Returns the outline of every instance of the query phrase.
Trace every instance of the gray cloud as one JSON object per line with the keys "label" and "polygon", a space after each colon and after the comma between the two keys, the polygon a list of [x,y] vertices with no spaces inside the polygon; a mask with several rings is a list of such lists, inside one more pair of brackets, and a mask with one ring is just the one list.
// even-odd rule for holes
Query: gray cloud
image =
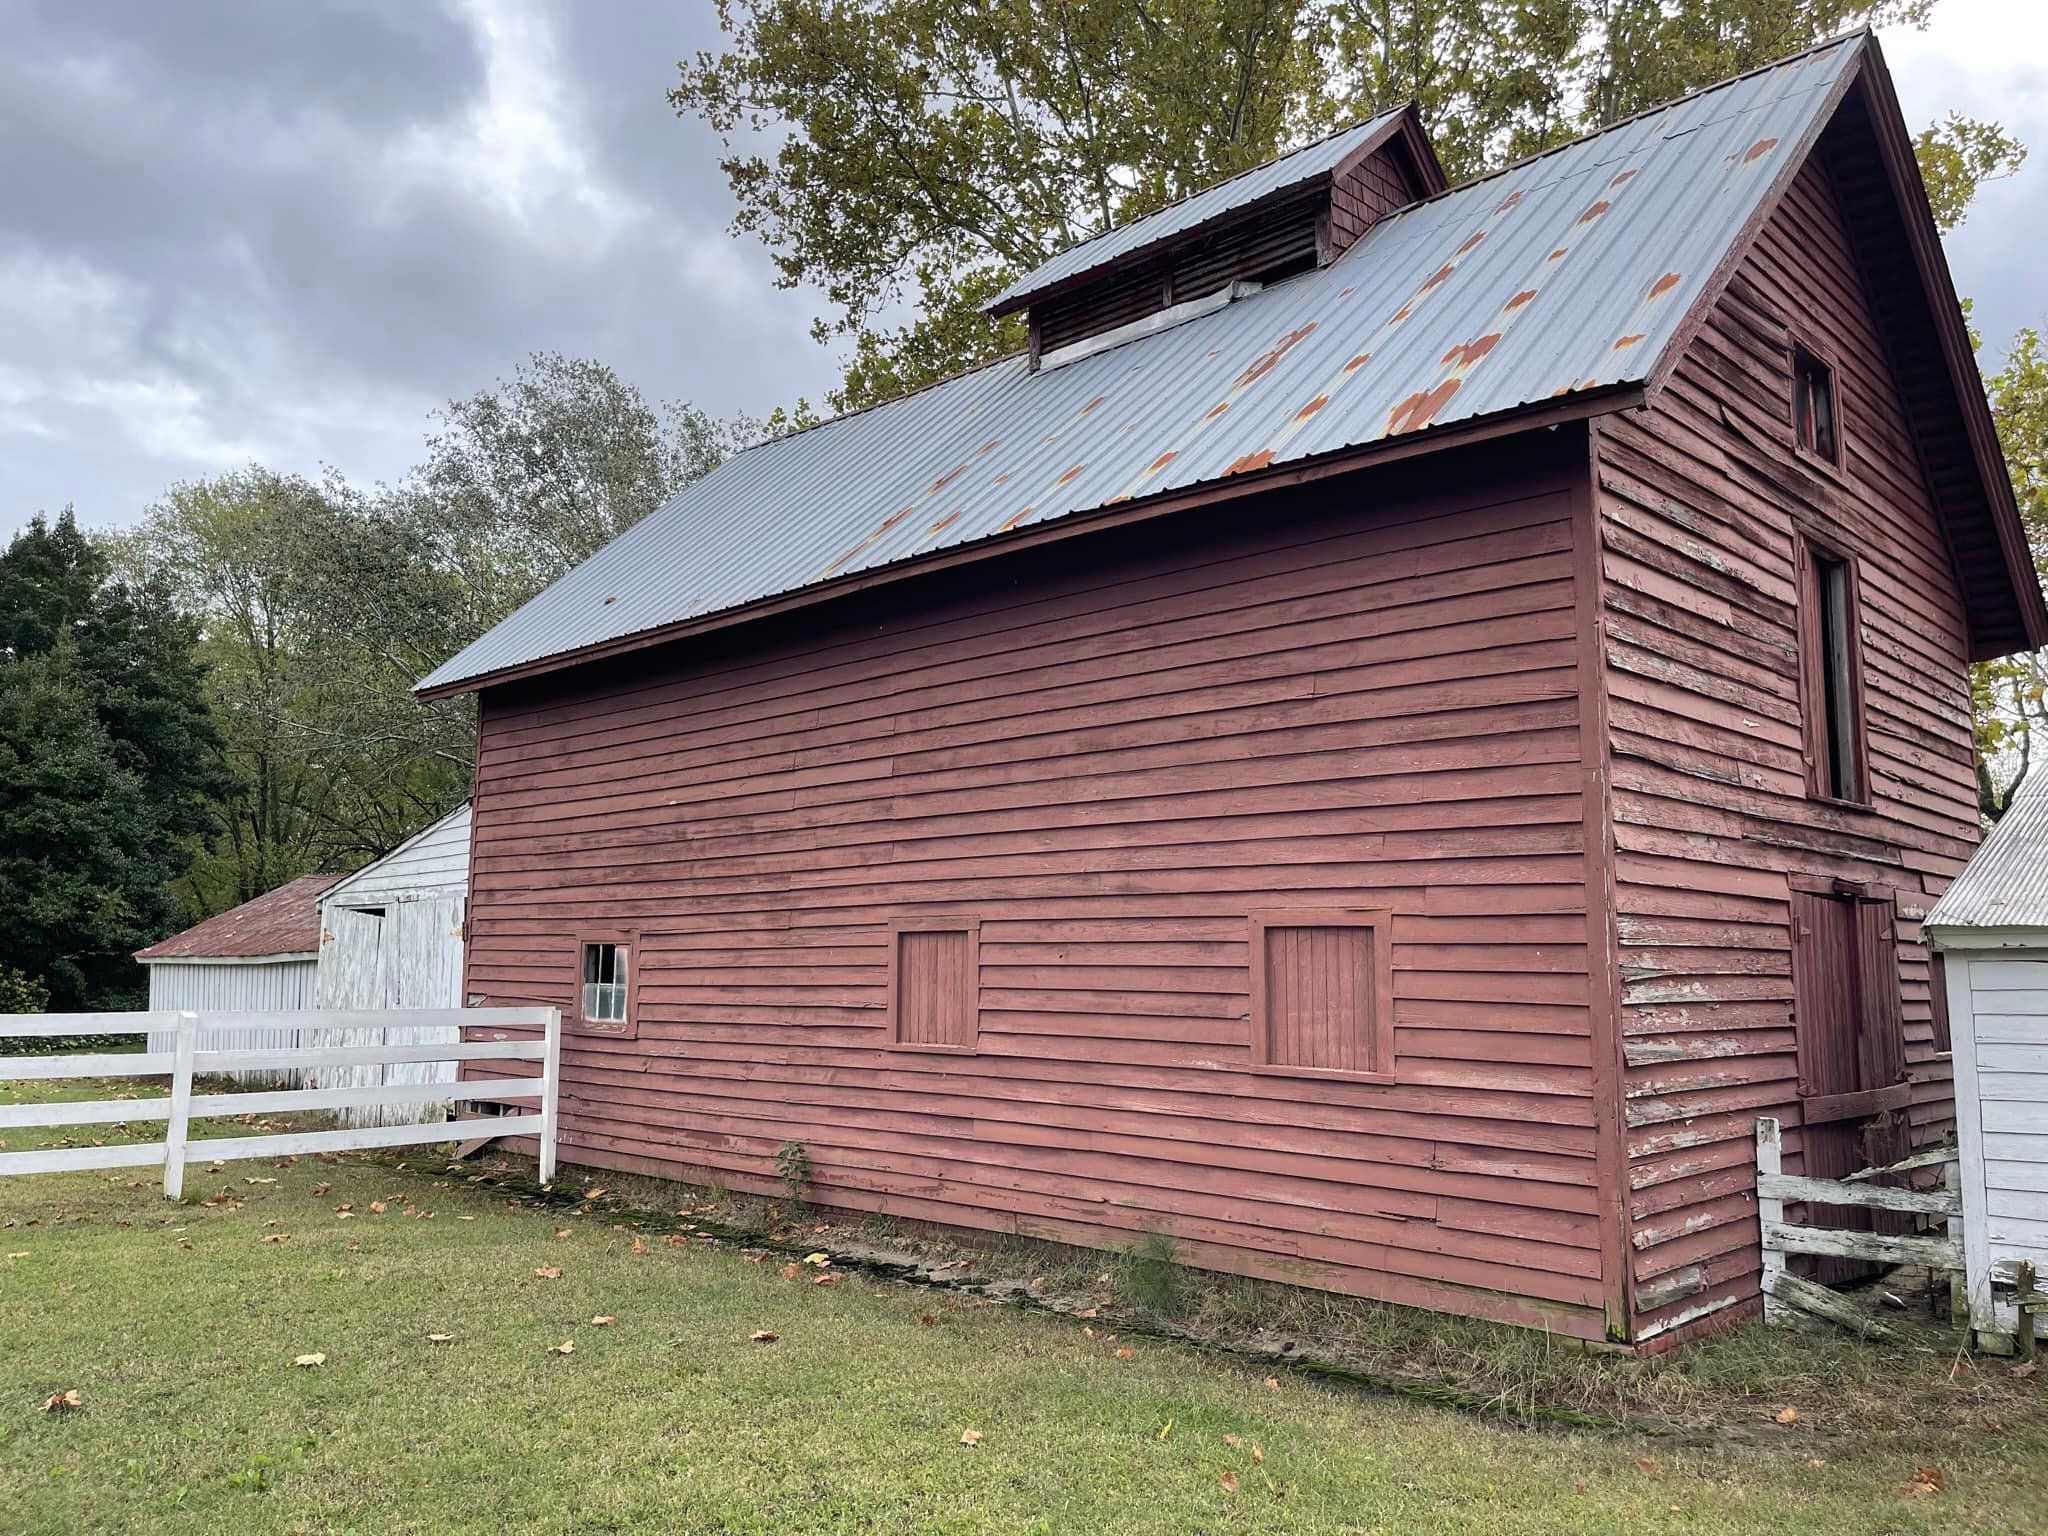
{"label": "gray cloud", "polygon": [[483,386],[538,348],[602,357],[653,397],[689,399],[719,415],[820,394],[836,371],[808,334],[813,298],[779,290],[759,246],[733,240],[715,137],[673,116],[664,98],[679,58],[716,40],[709,9],[639,2],[572,8],[499,0],[436,7],[413,0],[96,5],[0,3],[0,531],[71,500],[90,523],[128,522],[173,479],[226,469],[247,458],[309,471],[329,462],[357,480],[395,479],[415,457],[433,405]]}
{"label": "gray cloud", "polygon": [[[709,4],[646,0],[570,5],[538,0],[98,0],[0,0],[0,533],[71,500],[89,523],[127,523],[170,482],[251,460],[310,472],[327,462],[360,482],[397,478],[415,458],[433,406],[486,385],[538,348],[602,358],[656,399],[688,399],[720,415],[823,394],[837,368],[807,334],[815,297],[777,289],[765,252],[728,234],[731,207],[714,135],[666,106],[677,60],[718,41]],[[1956,278],[1996,349],[2018,325],[2048,320],[2035,274],[2048,239],[2048,85],[2040,71],[1974,45],[1971,18],[1999,0],[1946,0],[1930,34],[1886,36],[1915,126],[1952,107],[2002,118],[2038,149],[2035,165],[1987,191],[1949,247]]]}

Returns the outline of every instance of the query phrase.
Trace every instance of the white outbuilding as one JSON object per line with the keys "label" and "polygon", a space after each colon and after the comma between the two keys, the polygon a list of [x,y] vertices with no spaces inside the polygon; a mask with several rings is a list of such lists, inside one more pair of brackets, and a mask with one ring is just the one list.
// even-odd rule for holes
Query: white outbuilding
{"label": "white outbuilding", "polygon": [[1953,1053],[1955,1103],[1964,1210],[1964,1251],[1973,1322],[1993,1340],[2013,1334],[2019,1318],[2010,1296],[2018,1265],[2031,1261],[2040,1279],[2048,1281],[2048,781],[2038,777],[2022,787],[2005,814],[1924,922],[1936,959]]}
{"label": "white outbuilding", "polygon": [[[323,1010],[455,1009],[461,1007],[471,811],[465,803],[375,862],[332,885],[321,900],[314,1006]],[[309,1074],[315,1087],[454,1082],[454,1062],[318,1069]],[[454,1025],[431,1025],[400,1032],[387,1029],[331,1032],[325,1043],[449,1043],[460,1037]],[[363,1113],[381,1120],[435,1118],[442,1109],[434,1105],[391,1105]]]}
{"label": "white outbuilding", "polygon": [[[317,873],[295,879],[136,953],[135,958],[148,969],[148,1007],[153,1011],[227,1012],[287,1015],[314,1007],[320,931],[319,899],[343,877]],[[283,1025],[218,1033],[209,1043],[228,1050],[288,1050],[301,1044],[297,1028]],[[291,1080],[287,1072],[250,1072],[237,1077],[255,1085],[285,1085]],[[150,1050],[169,1051],[172,1036],[167,1032],[151,1035]]]}

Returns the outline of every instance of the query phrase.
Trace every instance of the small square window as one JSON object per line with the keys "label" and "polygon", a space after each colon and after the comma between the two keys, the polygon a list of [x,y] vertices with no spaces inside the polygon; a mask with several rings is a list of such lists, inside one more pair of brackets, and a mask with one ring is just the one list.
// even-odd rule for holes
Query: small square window
{"label": "small square window", "polygon": [[1794,421],[1798,445],[1801,450],[1832,465],[1840,465],[1840,439],[1834,371],[1825,361],[1803,347],[1794,349],[1793,385]]}
{"label": "small square window", "polygon": [[1395,1043],[1392,1007],[1391,918],[1386,912],[1310,911],[1255,913],[1251,920],[1251,1041],[1254,1064],[1266,1070],[1392,1080]]}
{"label": "small square window", "polygon": [[612,941],[586,942],[582,947],[580,1019],[584,1026],[627,1034],[630,1019],[629,978],[630,954],[627,944]]}
{"label": "small square window", "polygon": [[894,1044],[904,1049],[973,1052],[979,1043],[979,1001],[978,920],[964,916],[900,920],[890,923],[887,987]]}

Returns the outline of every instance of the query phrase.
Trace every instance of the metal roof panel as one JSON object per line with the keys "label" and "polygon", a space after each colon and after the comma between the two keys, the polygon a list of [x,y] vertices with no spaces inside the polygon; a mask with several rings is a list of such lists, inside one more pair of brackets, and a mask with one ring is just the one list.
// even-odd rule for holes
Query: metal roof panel
{"label": "metal roof panel", "polygon": [[2021,787],[1996,825],[1924,921],[1926,929],[2048,927],[2048,781],[2035,776]]}
{"label": "metal roof panel", "polygon": [[1011,356],[910,395],[744,451],[692,485],[443,665],[419,686],[439,690],[1091,509],[1647,378],[1762,203],[1786,156],[1807,137],[1861,44],[1854,36],[1682,100],[1387,217],[1328,267],[1275,284],[1183,325],[1038,373]]}

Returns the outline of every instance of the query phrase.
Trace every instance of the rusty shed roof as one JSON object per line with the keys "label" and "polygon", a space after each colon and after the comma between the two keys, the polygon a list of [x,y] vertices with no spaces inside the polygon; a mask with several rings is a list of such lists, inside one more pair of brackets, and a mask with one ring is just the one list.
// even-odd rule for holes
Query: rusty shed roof
{"label": "rusty shed roof", "polygon": [[135,958],[144,962],[209,959],[264,959],[310,956],[318,952],[320,933],[318,899],[343,877],[337,874],[312,874],[294,879],[255,899],[213,917],[136,953]]}
{"label": "rusty shed roof", "polygon": [[1380,222],[1329,266],[1267,287],[1203,317],[1053,369],[1035,372],[1017,355],[885,404],[746,450],[705,476],[433,672],[419,688],[438,693],[660,632],[789,593],[1089,510],[1592,392],[1645,383],[1783,176],[1821,127],[1869,37],[1858,33],[1705,91],[1410,207]]}
{"label": "rusty shed roof", "polygon": [[1011,284],[985,307],[999,314],[1132,253],[1165,242],[1194,229],[1330,174],[1351,156],[1371,149],[1396,131],[1404,108],[1390,111],[1338,131],[1321,140],[1247,170],[1138,219],[1068,248]]}
{"label": "rusty shed roof", "polygon": [[1924,921],[1926,930],[2048,928],[2048,781],[2035,776],[2016,792],[2008,809]]}

